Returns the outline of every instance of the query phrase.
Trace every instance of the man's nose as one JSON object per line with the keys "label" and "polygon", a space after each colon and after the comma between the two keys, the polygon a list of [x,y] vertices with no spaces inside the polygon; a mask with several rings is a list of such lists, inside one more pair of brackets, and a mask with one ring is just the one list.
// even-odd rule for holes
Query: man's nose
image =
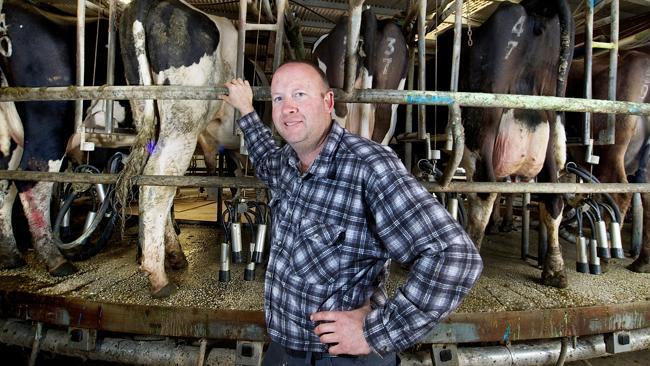
{"label": "man's nose", "polygon": [[289,98],[285,99],[283,104],[282,107],[282,112],[285,113],[293,113],[297,112],[298,108],[296,103],[292,100],[292,99]]}

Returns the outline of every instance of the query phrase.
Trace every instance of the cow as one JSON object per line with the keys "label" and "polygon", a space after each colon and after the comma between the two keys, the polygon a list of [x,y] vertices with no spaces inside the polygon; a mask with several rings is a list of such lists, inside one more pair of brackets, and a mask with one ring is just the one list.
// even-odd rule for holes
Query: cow
{"label": "cow", "polygon": [[[464,31],[461,52],[459,90],[469,92],[534,95],[563,96],[568,69],[572,58],[574,29],[570,11],[565,1],[525,0],[518,4],[502,3],[480,27],[473,29],[472,46],[468,45],[469,38]],[[565,160],[566,142],[562,116],[551,111],[498,108],[462,108],[462,121],[465,131],[465,147],[461,165],[465,168],[468,181],[485,182],[505,181],[509,176],[527,181],[537,176],[539,181],[556,182]],[[549,247],[542,273],[542,282],[547,285],[562,288],[568,285],[560,248],[558,232],[564,202],[559,195],[543,195],[540,210],[541,221],[548,227]],[[468,194],[468,232],[479,249],[497,194]],[[449,32],[438,40],[438,75],[447,75],[451,67],[451,39]],[[446,120],[446,109],[438,108],[438,120]],[[435,66],[427,66],[432,75]],[[427,113],[432,119],[436,113]]]}
{"label": "cow", "polygon": [[[390,20],[377,21],[371,7],[363,11],[361,24],[360,61],[357,66],[355,88],[360,89],[396,89],[403,90],[408,66],[408,55],[406,41],[398,26]],[[390,142],[395,129],[397,105],[383,104],[367,104],[335,103],[333,118],[342,126],[352,132],[386,145]],[[343,88],[344,78],[347,30],[347,17],[342,17],[331,32],[318,39],[313,48],[312,59],[325,73],[332,88]]]}
{"label": "cow", "polygon": [[[594,145],[593,153],[601,158],[599,164],[593,166],[593,173],[601,183],[628,183],[628,176],[635,176],[635,182],[647,182],[649,177],[647,170],[648,149],[650,145],[650,122],[647,116],[629,115],[616,115],[615,142],[611,145]],[[650,49],[644,48],[637,50],[624,51],[619,54],[617,73],[617,100],[648,103],[650,99]],[[641,198],[645,208],[643,217],[644,229],[642,249],[635,261],[627,267],[634,272],[650,273],[650,208],[650,193],[642,193]],[[607,99],[609,66],[609,52],[593,57],[592,66],[592,98],[597,99]],[[568,96],[579,97],[584,96],[584,60],[576,60],[570,70]],[[597,136],[606,129],[607,119],[606,114],[593,114],[591,122],[593,136]],[[630,207],[632,194],[626,193],[610,194],[621,210],[622,218]],[[581,120],[581,115],[577,113],[567,113],[567,128],[569,135],[577,135]],[[572,147],[569,151],[579,164],[587,166],[582,160],[584,156],[584,149]]]}
{"label": "cow", "polygon": [[[131,2],[122,12],[119,28],[122,56],[129,85],[156,85],[221,86],[235,77],[237,31],[229,20],[204,13],[183,1],[175,0],[138,0]],[[218,127],[213,135],[225,149],[238,149],[240,137],[233,134],[234,110],[220,100],[144,100],[131,102],[138,134],[128,162],[118,183],[118,195],[121,191],[123,203],[129,187],[129,176],[142,172],[147,175],[183,175],[188,167],[200,133],[212,122]],[[169,214],[176,187],[164,187],[142,186],[139,190],[139,216],[140,224],[139,239],[143,253],[140,269],[148,275],[151,294],[154,298],[166,297],[175,291],[176,286],[168,280],[165,270],[165,261],[175,270],[188,266]],[[158,116],[159,126],[154,122]]]}
{"label": "cow", "polygon": [[[42,86],[66,86],[75,84],[76,24],[52,20],[27,3],[19,1],[6,1],[2,10],[6,16],[7,34],[12,46],[12,54],[4,53],[0,59],[3,77],[3,85],[31,87]],[[0,135],[0,168],[14,170],[56,172],[61,168],[68,140],[74,129],[74,101],[33,101],[16,103],[2,103],[0,115],[0,127],[9,133]],[[22,204],[32,237],[33,245],[39,259],[44,262],[49,273],[54,276],[65,276],[76,272],[76,267],[61,254],[56,243],[59,239],[52,234],[50,219],[50,200],[53,189],[53,182],[1,181],[0,186],[0,269],[16,268],[26,264],[18,249],[11,221],[12,207],[17,193]]]}

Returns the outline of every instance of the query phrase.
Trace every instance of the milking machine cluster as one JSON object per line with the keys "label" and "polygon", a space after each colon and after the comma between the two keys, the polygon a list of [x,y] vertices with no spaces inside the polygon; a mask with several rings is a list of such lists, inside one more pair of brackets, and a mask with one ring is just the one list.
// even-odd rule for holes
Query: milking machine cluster
{"label": "milking machine cluster", "polygon": [[[114,214],[113,202],[114,189],[113,185],[81,183],[68,183],[63,186],[60,200],[58,213],[54,223],[53,231],[55,236],[55,241],[64,255],[74,260],[82,260],[97,254],[104,246],[110,237],[116,222],[117,215]],[[71,223],[72,207],[75,202],[90,204],[90,208],[86,215],[82,229],[74,229]],[[109,173],[113,174],[122,169],[122,161],[126,158],[125,154],[118,152],[110,158],[107,165]],[[96,174],[100,173],[100,169],[88,164],[76,166],[73,172]],[[93,241],[93,234],[101,227],[99,237]],[[79,216],[75,213],[75,217]]]}
{"label": "milking machine cluster", "polygon": [[[576,270],[581,273],[602,274],[601,259],[607,261],[612,258],[624,258],[620,233],[622,220],[619,208],[609,194],[603,193],[598,195],[589,195],[578,200],[572,199],[567,200],[573,208],[562,223],[561,233],[564,238],[576,243]],[[592,183],[599,183],[598,179],[584,169],[571,162],[566,167],[567,172],[577,175],[580,184],[584,181]],[[577,234],[574,238],[565,228],[568,224],[577,223]],[[609,235],[607,231],[606,218],[609,218]],[[585,232],[584,225],[589,229],[588,238]]]}
{"label": "milking machine cluster", "polygon": [[[248,227],[250,230],[249,256],[244,273],[244,280],[251,281],[255,279],[255,266],[263,263],[266,244],[267,228],[270,216],[270,211],[268,206],[264,203],[256,201],[249,201],[237,195],[232,201],[226,201],[226,210],[223,212],[224,240],[220,247],[220,259],[219,282],[230,282],[230,263],[244,263],[244,257],[242,253],[243,247],[243,239],[242,235],[243,227]],[[246,222],[241,221],[245,218]]]}

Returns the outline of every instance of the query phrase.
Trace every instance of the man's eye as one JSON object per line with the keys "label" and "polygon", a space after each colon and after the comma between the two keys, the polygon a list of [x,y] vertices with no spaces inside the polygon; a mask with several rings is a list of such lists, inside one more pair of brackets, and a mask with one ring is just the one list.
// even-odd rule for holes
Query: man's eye
{"label": "man's eye", "polygon": [[297,97],[301,97],[305,96],[305,93],[303,92],[296,92],[295,95]]}
{"label": "man's eye", "polygon": [[271,100],[274,102],[278,102],[282,100],[282,98],[280,97],[275,97]]}

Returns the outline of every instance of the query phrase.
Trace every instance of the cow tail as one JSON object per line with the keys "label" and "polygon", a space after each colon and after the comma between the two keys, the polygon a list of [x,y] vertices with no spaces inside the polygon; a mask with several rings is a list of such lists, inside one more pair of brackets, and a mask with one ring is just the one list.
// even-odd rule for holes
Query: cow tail
{"label": "cow tail", "polygon": [[557,0],[558,15],[560,23],[560,31],[561,43],[558,67],[558,77],[556,87],[556,96],[561,97],[565,95],[566,88],[569,71],[573,56],[574,42],[574,33],[575,31],[573,19],[570,8],[566,0]]}
{"label": "cow tail", "polygon": [[[154,100],[148,98],[144,103],[143,107],[132,102],[132,108],[138,132],[123,170],[119,173],[115,187],[116,209],[119,219],[120,231],[123,237],[127,211],[130,205],[135,199],[131,193],[134,185],[134,178],[141,174],[147,161],[148,156],[155,146],[155,142],[157,126],[155,115],[155,109]],[[120,27],[120,36],[125,38],[121,40],[121,44],[127,79],[130,85],[138,85],[151,86],[152,82],[151,70],[146,53],[146,41],[144,24],[139,19],[146,19],[146,2],[137,2],[138,7],[125,10]]]}

